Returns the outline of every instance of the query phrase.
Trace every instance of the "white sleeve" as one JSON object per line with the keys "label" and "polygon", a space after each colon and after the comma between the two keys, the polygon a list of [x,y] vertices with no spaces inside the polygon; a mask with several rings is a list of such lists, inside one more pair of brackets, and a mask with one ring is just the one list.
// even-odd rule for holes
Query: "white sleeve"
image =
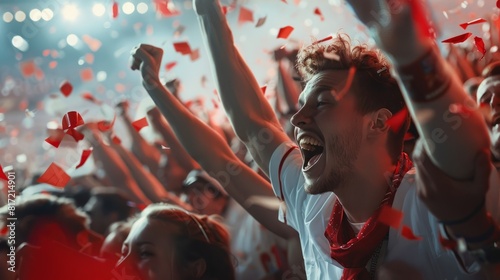
{"label": "white sleeve", "polygon": [[281,202],[279,214],[279,220],[289,225],[297,230],[298,221],[301,220],[303,224],[303,218],[297,217],[301,213],[306,194],[303,190],[303,183],[304,181],[301,169],[302,163],[302,158],[297,146],[290,142],[282,144],[274,151],[269,164],[269,175],[275,195],[279,198]]}

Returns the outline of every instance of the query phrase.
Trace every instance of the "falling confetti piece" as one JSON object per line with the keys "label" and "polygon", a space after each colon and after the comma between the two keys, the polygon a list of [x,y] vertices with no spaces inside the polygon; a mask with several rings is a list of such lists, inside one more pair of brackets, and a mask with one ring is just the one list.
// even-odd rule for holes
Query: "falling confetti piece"
{"label": "falling confetti piece", "polygon": [[64,81],[60,86],[60,92],[66,97],[68,97],[71,93],[73,89],[73,87],[71,83],[67,81]]}
{"label": "falling confetti piece", "polygon": [[63,135],[59,137],[51,136],[45,139],[45,143],[46,142],[51,145],[57,148],[60,146],[60,142],[61,143],[64,136],[64,134],[61,134]]}
{"label": "falling confetti piece", "polygon": [[118,17],[119,11],[119,6],[117,2],[115,1],[113,1],[112,4],[112,18],[115,19]]}
{"label": "falling confetti piece", "polygon": [[292,32],[293,32],[294,28],[291,26],[287,26],[280,28],[280,29],[278,33],[277,38],[287,39]]}
{"label": "falling confetti piece", "polygon": [[91,154],[92,152],[92,148],[90,149],[83,150],[80,162],[76,167],[76,169],[77,169],[84,165],[87,160]]}
{"label": "falling confetti piece", "polygon": [[255,27],[257,27],[257,28],[263,25],[264,25],[265,21],[266,23],[267,16],[261,18],[259,18]]}
{"label": "falling confetti piece", "polygon": [[112,142],[118,145],[121,144],[121,139],[115,135],[115,136],[112,137]]}
{"label": "falling confetti piece", "polygon": [[401,235],[407,239],[410,240],[421,240],[422,238],[423,237],[417,236],[415,236],[412,230],[408,226],[404,225],[402,228]]}
{"label": "falling confetti piece", "polygon": [[69,180],[70,180],[70,176],[60,167],[56,164],[52,163],[44,173],[38,178],[37,182],[40,183],[44,183],[49,184],[56,187],[61,187],[61,188],[65,187]]}
{"label": "falling confetti piece", "polygon": [[80,75],[81,79],[83,82],[87,82],[93,80],[94,76],[93,71],[91,68],[85,68],[80,71]]}
{"label": "falling confetti piece", "polygon": [[8,181],[8,178],[4,172],[3,169],[2,165],[0,165],[0,179],[2,179],[6,181]]}
{"label": "falling confetti piece", "polygon": [[140,131],[143,128],[149,125],[146,117],[144,117],[140,119],[133,122],[132,121],[132,126],[134,127],[136,131]]}
{"label": "falling confetti piece", "polygon": [[190,54],[190,60],[193,61],[197,61],[195,60],[199,59],[200,55],[199,49],[197,49],[193,51]]}
{"label": "falling confetti piece", "polygon": [[227,14],[228,8],[227,6],[222,6],[221,8],[222,10],[222,12],[225,16]]}
{"label": "falling confetti piece", "polygon": [[459,35],[442,41],[442,43],[453,43],[451,44],[461,43],[468,39],[472,34],[473,33],[466,33]]}
{"label": "falling confetti piece", "polygon": [[324,22],[324,16],[322,14],[321,10],[319,8],[315,8],[314,13],[314,14],[319,16],[322,22],[323,20]]}
{"label": "falling confetti piece", "polygon": [[317,44],[333,39],[333,36],[331,35],[329,36],[328,36],[320,40],[314,42],[313,45],[316,44]]}
{"label": "falling confetti piece", "polygon": [[388,119],[386,123],[394,133],[396,133],[400,130],[407,120],[408,112],[407,108],[404,108],[397,113],[393,115],[390,119]]}
{"label": "falling confetti piece", "polygon": [[157,12],[158,13],[164,17],[171,17],[180,15],[180,11],[175,9],[174,3],[169,0],[154,0],[155,8]]}
{"label": "falling confetti piece", "polygon": [[173,44],[175,51],[180,53],[183,55],[190,55],[192,51],[189,45],[189,43],[185,42],[178,42]]}
{"label": "falling confetti piece", "polygon": [[478,50],[482,55],[481,59],[483,59],[486,53],[485,45],[483,39],[479,37],[475,36],[474,39],[474,40],[476,47]]}
{"label": "falling confetti piece", "polygon": [[244,24],[246,22],[252,22],[254,21],[253,16],[253,11],[243,7],[241,7],[238,19],[238,23],[240,24]]}
{"label": "falling confetti piece", "polygon": [[89,54],[86,54],[84,58],[85,58],[86,63],[91,64],[93,64],[94,60],[94,55],[91,53],[87,53]]}
{"label": "falling confetti piece", "polygon": [[102,102],[96,99],[91,93],[87,92],[84,93],[83,94],[82,92],[81,97],[84,99],[96,104],[100,105]]}
{"label": "falling confetti piece", "polygon": [[91,51],[96,52],[99,50],[102,45],[101,41],[92,37],[88,35],[83,35],[82,38],[83,40],[87,45]]}
{"label": "falling confetti piece", "polygon": [[58,62],[56,61],[51,61],[49,64],[49,68],[51,69],[55,69],[57,66]]}
{"label": "falling confetti piece", "polygon": [[391,207],[386,205],[383,205],[381,209],[380,213],[378,217],[378,221],[389,226],[397,229],[400,225],[403,218],[403,214],[402,212]]}
{"label": "falling confetti piece", "polygon": [[474,20],[473,20],[466,23],[463,23],[459,25],[465,30],[469,25],[471,25],[487,22],[485,19],[479,18]]}
{"label": "falling confetti piece", "polygon": [[84,139],[84,135],[76,130],[72,128],[71,128],[65,133],[68,135],[73,137],[75,141],[79,142],[80,141]]}
{"label": "falling confetti piece", "polygon": [[62,126],[63,130],[69,129],[71,128],[75,128],[79,126],[84,124],[84,121],[82,117],[78,112],[74,111],[70,111],[63,116],[62,121]]}
{"label": "falling confetti piece", "polygon": [[414,140],[415,138],[415,136],[409,132],[406,132],[404,136],[404,141]]}
{"label": "falling confetti piece", "polygon": [[261,87],[261,91],[264,95],[266,93],[267,85],[263,85],[265,86]]}
{"label": "falling confetti piece", "polygon": [[170,62],[166,64],[165,67],[166,71],[170,71],[171,69],[177,65],[177,62]]}
{"label": "falling confetti piece", "polygon": [[29,60],[31,61],[28,61],[20,63],[20,68],[22,75],[26,78],[34,75],[35,74],[36,66],[33,60]]}

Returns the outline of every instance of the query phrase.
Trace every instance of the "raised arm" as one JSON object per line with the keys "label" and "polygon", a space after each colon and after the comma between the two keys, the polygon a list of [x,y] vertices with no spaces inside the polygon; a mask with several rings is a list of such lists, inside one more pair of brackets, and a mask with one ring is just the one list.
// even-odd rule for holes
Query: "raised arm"
{"label": "raised arm", "polygon": [[140,162],[149,168],[150,172],[153,174],[157,174],[159,168],[159,164],[161,156],[161,154],[158,149],[148,143],[133,126],[131,118],[128,115],[128,101],[118,103],[116,107],[119,109],[119,115],[123,121],[132,141],[131,151]]}
{"label": "raised arm", "polygon": [[[278,221],[278,208],[279,202],[273,192],[269,183],[240,161],[233,153],[222,137],[196,117],[158,82],[157,86],[151,86],[157,78],[159,72],[155,74],[142,71],[144,82],[150,95],[165,118],[171,120],[171,126],[179,140],[189,153],[202,167],[206,171],[222,185],[228,193],[232,197],[241,205],[258,221],[271,231],[285,238],[296,237],[296,232],[286,225]],[[163,52],[161,49],[147,45],[142,45],[131,54],[135,58],[133,69],[159,69],[155,66],[160,64]],[[274,207],[267,207],[253,202],[263,198],[276,202]]]}
{"label": "raised arm", "polygon": [[289,140],[280,125],[270,105],[262,93],[260,87],[251,71],[234,45],[233,38],[225,17],[217,0],[193,0],[194,6],[199,18],[200,27],[206,45],[209,51],[211,64],[223,106],[237,135],[245,144],[260,167],[267,173],[270,158],[275,149],[282,143]]}
{"label": "raised arm", "polygon": [[409,109],[424,142],[425,149],[434,163],[447,174],[456,179],[471,179],[474,171],[474,160],[479,151],[489,148],[489,138],[485,122],[480,114],[474,107],[472,99],[466,94],[459,79],[456,74],[440,54],[433,40],[427,35],[428,27],[423,27],[416,22],[422,23],[425,16],[419,1],[400,1],[374,0],[370,1],[348,0],[360,20],[368,26],[379,47],[390,57],[393,63]]}

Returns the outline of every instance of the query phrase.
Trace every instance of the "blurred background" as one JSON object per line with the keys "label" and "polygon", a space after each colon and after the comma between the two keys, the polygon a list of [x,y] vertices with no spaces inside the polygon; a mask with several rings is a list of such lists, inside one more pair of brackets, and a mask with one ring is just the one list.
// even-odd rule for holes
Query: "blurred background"
{"label": "blurred background", "polygon": [[[142,42],[159,46],[165,50],[161,77],[165,82],[177,77],[182,85],[180,96],[183,101],[199,100],[200,110],[205,107],[209,110],[216,107],[217,99],[206,52],[203,46],[191,0],[10,0],[0,0],[0,164],[5,168],[27,173],[42,172],[54,161],[72,175],[88,172],[93,168],[90,159],[84,167],[75,171],[74,167],[79,161],[81,152],[88,144],[65,139],[58,149],[45,142],[50,129],[60,128],[62,117],[69,111],[78,111],[85,121],[113,120],[114,116],[114,105],[125,99],[129,100],[134,119],[145,117],[145,110],[151,103],[140,82],[140,74],[129,69],[128,63],[131,49]],[[232,28],[235,42],[261,85],[272,85],[276,76],[276,62],[272,59],[273,50],[280,48],[291,50],[339,31],[348,33],[354,41],[370,44],[375,43],[341,0],[239,0],[235,1],[221,0],[222,4],[227,7],[227,17]],[[495,1],[477,0],[428,0],[428,6],[437,31],[438,41],[468,32],[487,40],[492,39],[492,26],[497,20],[498,9]],[[465,31],[458,25],[480,17],[488,19],[486,23],[471,26]],[[295,29],[287,39],[277,39],[279,28],[290,25]],[[187,42],[191,51],[184,55],[175,50],[174,43]],[[73,86],[71,92],[67,97],[60,90],[62,83]],[[151,142],[156,136],[146,127],[140,131]],[[462,44],[469,44],[475,56],[482,56],[474,49],[472,38]],[[492,44],[487,44],[487,53],[496,53],[498,48]],[[115,126],[118,135],[123,126],[118,121]],[[266,94],[272,98],[273,88],[269,86]],[[448,50],[443,44],[443,53]],[[124,143],[130,140],[123,136]]]}

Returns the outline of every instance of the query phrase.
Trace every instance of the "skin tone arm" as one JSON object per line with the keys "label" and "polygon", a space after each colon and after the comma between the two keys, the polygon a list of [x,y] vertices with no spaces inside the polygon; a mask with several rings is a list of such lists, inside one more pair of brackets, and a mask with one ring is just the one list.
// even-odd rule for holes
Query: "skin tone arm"
{"label": "skin tone arm", "polygon": [[[142,45],[133,51],[132,55],[134,59],[132,69],[140,69],[143,77],[143,84],[165,118],[176,121],[170,123],[179,140],[195,160],[213,177],[218,180],[228,193],[250,213],[257,220],[272,232],[287,239],[296,236],[296,232],[286,225],[277,220],[279,202],[275,196],[268,182],[263,179],[238,159],[233,153],[222,137],[196,117],[159,83],[158,73],[163,53],[161,49],[147,45]],[[268,198],[276,202],[275,207],[266,207],[249,201],[259,200],[254,198]]]}
{"label": "skin tone arm", "polygon": [[264,172],[269,172],[269,162],[273,152],[280,144],[289,140],[278,121],[271,106],[261,92],[260,87],[255,78],[234,45],[232,34],[217,0],[194,0],[194,7],[199,16],[199,21],[205,44],[209,48],[211,62],[217,83],[220,98],[237,136],[245,143],[255,160]]}
{"label": "skin tone arm", "polygon": [[160,202],[168,202],[179,206],[187,210],[191,210],[191,206],[183,202],[176,196],[166,191],[158,180],[150,173],[145,170],[142,164],[131,152],[127,150],[120,144],[110,141],[110,147],[116,151],[128,168],[128,170],[143,192],[153,203]]}
{"label": "skin tone arm", "polygon": [[153,127],[162,137],[169,146],[169,150],[170,152],[169,156],[174,158],[185,171],[188,172],[195,169],[200,169],[198,163],[194,160],[191,157],[179,141],[167,120],[161,115],[161,113],[157,107],[156,107],[148,111],[149,120],[150,120]]}
{"label": "skin tone arm", "polygon": [[[387,4],[387,0],[375,0],[369,1],[347,0],[359,18],[369,29],[371,34],[375,39],[379,48],[385,52],[392,60],[410,112],[415,121],[421,137],[424,141],[424,147],[433,162],[448,175],[457,179],[471,179],[474,172],[474,160],[479,151],[490,147],[487,129],[482,117],[474,107],[472,99],[466,94],[458,77],[439,53],[434,41],[422,32],[420,27],[414,22],[413,17],[419,10],[405,1]],[[453,103],[465,109],[465,113],[450,113],[450,107]],[[424,64],[427,71],[435,71],[426,76],[424,70]],[[411,1],[418,5],[419,1]]]}
{"label": "skin tone arm", "polygon": [[152,174],[157,174],[159,167],[159,163],[161,155],[159,151],[148,143],[146,141],[134,127],[130,118],[127,114],[128,110],[128,104],[126,101],[118,104],[117,107],[120,110],[119,115],[123,121],[132,141],[131,151],[139,161],[143,164],[147,166]]}
{"label": "skin tone arm", "polygon": [[131,198],[137,203],[150,204],[151,202],[144,194],[128,171],[127,167],[118,154],[110,147],[104,143],[101,137],[95,129],[86,126],[81,132],[85,135],[85,139],[91,143],[94,149],[92,155],[96,161],[100,162],[102,167],[105,171],[108,179],[113,185],[124,189]]}

